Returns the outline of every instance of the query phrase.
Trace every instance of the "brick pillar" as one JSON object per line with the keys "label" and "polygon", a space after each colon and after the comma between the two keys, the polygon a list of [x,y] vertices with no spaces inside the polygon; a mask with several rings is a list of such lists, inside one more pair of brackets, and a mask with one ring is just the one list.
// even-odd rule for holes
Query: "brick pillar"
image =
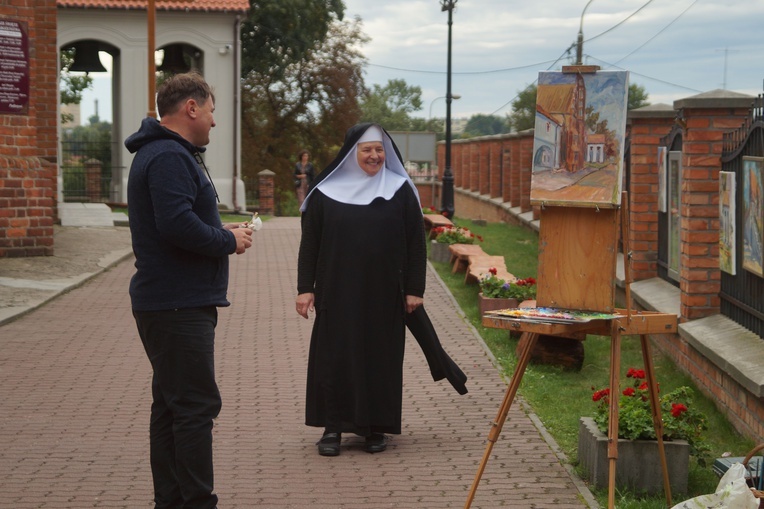
{"label": "brick pillar", "polygon": [[[464,177],[465,179],[464,171],[464,167],[461,160],[461,155],[464,145],[460,143],[456,143],[452,140],[451,148],[452,152],[451,156],[452,172],[454,179],[454,188],[463,187]],[[445,159],[445,149],[444,151],[444,161]]]}
{"label": "brick pillar", "polygon": [[726,91],[716,91],[676,101],[673,106],[680,113],[680,121],[685,127],[682,149],[682,171],[680,237],[681,246],[680,275],[681,304],[679,313],[683,319],[692,320],[719,313],[720,273],[718,251],[719,229],[719,172],[721,168],[722,136],[724,132],[739,127],[747,116],[755,98]]}
{"label": "brick pillar", "polygon": [[490,142],[485,141],[477,143],[478,153],[478,186],[476,190],[482,195],[489,195],[491,187],[490,177],[491,173],[490,168],[490,152],[491,146]]}
{"label": "brick pillar", "polygon": [[634,281],[657,277],[658,229],[658,149],[661,138],[670,132],[676,116],[675,110],[667,105],[655,105],[628,111],[628,118],[631,125],[630,134],[630,159],[629,222],[629,246],[632,252],[631,274]]}
{"label": "brick pillar", "polygon": [[470,142],[468,146],[469,156],[468,162],[469,166],[469,190],[475,192],[479,192],[480,180],[480,173],[479,169],[480,163],[480,144],[475,142]]}
{"label": "brick pillar", "polygon": [[520,171],[522,155],[522,144],[520,139],[516,138],[512,140],[511,146],[512,146],[510,155],[511,161],[509,169],[509,200],[513,208],[514,207],[519,207],[521,202],[522,187],[520,179]]}
{"label": "brick pillar", "polygon": [[488,190],[488,195],[492,198],[500,198],[502,194],[502,188],[501,181],[502,177],[501,173],[503,168],[502,154],[501,147],[502,147],[501,140],[494,140],[489,143],[488,162],[489,168],[488,173],[489,177]]}
{"label": "brick pillar", "polygon": [[503,202],[511,202],[511,187],[510,182],[511,168],[512,154],[513,150],[511,141],[505,139],[501,144],[500,149],[502,180],[502,187],[500,191],[500,195]]}
{"label": "brick pillar", "polygon": [[521,139],[520,144],[520,186],[521,190],[519,207],[520,206],[522,212],[527,212],[531,210],[530,197],[532,170],[533,142],[533,135]]}
{"label": "brick pillar", "polygon": [[17,39],[24,42],[24,50],[28,50],[29,96],[25,108],[6,112],[0,112],[0,213],[0,257],[18,257],[53,255],[53,223],[55,218],[58,85],[56,35],[56,0],[16,0],[0,3],[0,19],[10,21],[26,30],[25,36]]}
{"label": "brick pillar", "polygon": [[94,159],[90,159],[84,162],[85,176],[85,181],[86,193],[89,202],[94,203],[101,202],[101,189],[102,167],[102,163],[99,161]]}
{"label": "brick pillar", "polygon": [[275,186],[275,173],[267,169],[259,172],[258,175],[259,197],[259,205],[258,212],[262,215],[273,215],[275,211],[275,202],[274,198]]}

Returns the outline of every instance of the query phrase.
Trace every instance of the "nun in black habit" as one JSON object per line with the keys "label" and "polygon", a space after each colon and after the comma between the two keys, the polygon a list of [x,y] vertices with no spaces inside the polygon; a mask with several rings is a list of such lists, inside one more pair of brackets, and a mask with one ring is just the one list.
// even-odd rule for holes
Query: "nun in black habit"
{"label": "nun in black habit", "polygon": [[446,378],[463,394],[466,377],[444,352],[422,306],[425,287],[426,249],[422,213],[417,190],[404,168],[400,154],[388,133],[376,124],[360,124],[347,131],[344,144],[335,160],[315,179],[302,207],[302,237],[299,251],[297,312],[307,319],[309,310],[316,310],[309,354],[306,405],[306,425],[324,428],[324,433],[317,445],[320,455],[335,456],[340,452],[341,433],[346,432],[365,437],[365,451],[374,453],[386,450],[386,434],[401,434],[403,363],[406,324],[412,330],[423,349],[434,379]]}

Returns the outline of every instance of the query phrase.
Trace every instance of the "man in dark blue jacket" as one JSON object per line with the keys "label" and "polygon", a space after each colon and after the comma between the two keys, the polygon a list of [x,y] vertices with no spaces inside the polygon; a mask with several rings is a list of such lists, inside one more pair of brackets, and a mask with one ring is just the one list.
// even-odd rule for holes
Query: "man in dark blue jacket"
{"label": "man in dark blue jacket", "polygon": [[124,145],[135,155],[130,171],[128,185],[128,210],[136,270],[130,284],[131,303],[139,334],[153,369],[150,432],[150,451],[156,509],[173,508],[216,508],[217,498],[213,491],[212,427],[221,407],[220,395],[214,376],[214,341],[218,306],[228,306],[228,254],[243,254],[252,244],[252,230],[237,224],[221,225],[216,192],[200,154],[208,143],[210,130],[214,125],[214,96],[209,86],[198,73],[171,76],[158,90],[157,107],[161,122],[149,117],[143,120],[139,131],[127,138]]}

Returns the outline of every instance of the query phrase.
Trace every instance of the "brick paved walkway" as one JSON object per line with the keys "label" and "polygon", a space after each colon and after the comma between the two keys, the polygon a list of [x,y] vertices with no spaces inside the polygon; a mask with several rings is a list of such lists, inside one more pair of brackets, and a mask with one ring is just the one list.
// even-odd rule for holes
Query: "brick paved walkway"
{"label": "brick paved walkway", "polygon": [[[344,437],[341,457],[319,457],[314,444],[321,431],[303,425],[304,385],[311,322],[294,313],[299,219],[276,217],[255,234],[256,246],[245,255],[232,257],[230,299],[234,305],[220,311],[216,365],[224,405],[215,427],[216,486],[222,508],[281,508],[352,509],[403,508],[462,508],[485,446],[485,439],[504,394],[505,384],[477,336],[435,274],[429,270],[425,304],[446,349],[468,375],[469,394],[460,397],[446,381],[433,382],[416,342],[408,337],[404,379],[403,433],[393,438],[386,453],[367,455],[356,437]],[[134,270],[130,259],[37,310],[0,327],[0,479],[2,508],[152,508],[151,480],[148,459],[148,432],[150,367],[140,345],[130,311],[127,283]],[[565,469],[530,417],[515,403],[471,507],[477,508],[585,508],[592,495]]]}

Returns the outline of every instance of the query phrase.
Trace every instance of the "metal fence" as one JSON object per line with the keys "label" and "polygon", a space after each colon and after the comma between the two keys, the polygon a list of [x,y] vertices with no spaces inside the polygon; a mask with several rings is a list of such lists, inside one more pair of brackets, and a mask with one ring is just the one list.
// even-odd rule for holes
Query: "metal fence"
{"label": "metal fence", "polygon": [[66,137],[61,144],[61,156],[62,193],[64,202],[120,202],[120,192],[123,174],[125,167],[114,165],[114,157],[118,152],[117,142],[92,141],[73,139]]}
{"label": "metal fence", "polygon": [[735,204],[734,227],[734,235],[735,255],[732,259],[735,274],[725,271],[721,271],[720,309],[721,313],[764,338],[764,274],[761,269],[762,261],[762,223],[764,219],[762,213],[764,209],[761,180],[764,176],[764,110],[762,106],[762,94],[745,123],[740,129],[724,134],[722,159],[722,171],[734,173],[736,183],[734,199]]}

